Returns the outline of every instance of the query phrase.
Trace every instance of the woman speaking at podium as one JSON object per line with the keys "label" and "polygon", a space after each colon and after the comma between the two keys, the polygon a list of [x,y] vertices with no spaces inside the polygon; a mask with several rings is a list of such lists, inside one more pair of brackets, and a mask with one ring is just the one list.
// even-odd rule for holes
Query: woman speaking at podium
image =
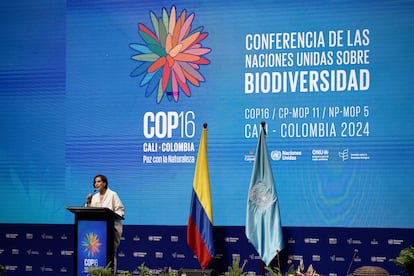
{"label": "woman speaking at podium", "polygon": [[[91,193],[87,195],[86,207],[104,207],[108,208],[113,211],[120,216],[124,217],[125,208],[117,193],[108,188],[108,182],[106,176],[102,175],[98,175],[94,177],[93,186],[98,192],[93,195]],[[119,245],[122,232],[122,220],[117,218],[114,222],[115,233],[114,234],[114,251],[116,256],[116,250]],[[114,271],[116,271],[116,257],[114,259]]]}

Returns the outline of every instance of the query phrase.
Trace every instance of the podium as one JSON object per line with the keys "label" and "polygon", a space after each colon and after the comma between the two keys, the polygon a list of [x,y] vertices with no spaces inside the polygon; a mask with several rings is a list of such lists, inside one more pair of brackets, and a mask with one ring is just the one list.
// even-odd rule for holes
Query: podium
{"label": "podium", "polygon": [[123,219],[123,218],[108,208],[90,207],[65,207],[75,215],[75,231],[74,262],[74,275],[79,276],[84,276],[89,274],[87,272],[89,267],[107,267],[108,265],[113,268],[115,250],[114,247],[114,221],[117,219]]}

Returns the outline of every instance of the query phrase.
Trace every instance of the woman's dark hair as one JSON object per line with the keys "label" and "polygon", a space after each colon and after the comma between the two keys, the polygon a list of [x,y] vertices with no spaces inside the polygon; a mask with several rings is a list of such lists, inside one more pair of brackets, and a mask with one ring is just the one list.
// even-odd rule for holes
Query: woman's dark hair
{"label": "woman's dark hair", "polygon": [[93,185],[94,188],[95,186],[95,182],[96,178],[99,178],[97,177],[101,178],[102,182],[106,183],[105,184],[104,188],[105,187],[106,190],[108,187],[108,182],[106,176],[99,174],[98,176],[97,174],[94,178]]}

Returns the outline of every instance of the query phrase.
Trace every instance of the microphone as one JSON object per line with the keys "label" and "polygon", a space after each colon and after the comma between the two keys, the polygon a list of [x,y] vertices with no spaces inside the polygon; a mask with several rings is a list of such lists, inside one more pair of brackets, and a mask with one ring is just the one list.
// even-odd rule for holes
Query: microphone
{"label": "microphone", "polygon": [[347,271],[346,276],[348,276],[351,269],[351,267],[355,258],[357,253],[358,253],[358,249],[354,249],[354,253],[352,259],[350,263]]}
{"label": "microphone", "polygon": [[93,195],[96,191],[96,189],[94,189],[92,193],[88,195],[86,203],[86,205],[88,205],[92,202],[91,201]]}

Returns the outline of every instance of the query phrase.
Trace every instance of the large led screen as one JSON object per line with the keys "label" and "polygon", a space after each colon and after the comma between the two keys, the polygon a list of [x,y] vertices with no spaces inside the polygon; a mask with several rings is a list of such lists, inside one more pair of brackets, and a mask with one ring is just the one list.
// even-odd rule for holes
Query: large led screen
{"label": "large led screen", "polygon": [[93,191],[92,178],[99,173],[107,176],[110,188],[118,192],[126,208],[125,224],[185,225],[188,217],[196,157],[203,124],[207,122],[209,171],[215,225],[244,225],[247,195],[261,122],[266,124],[268,146],[279,202],[283,226],[317,226],[414,228],[411,211],[414,193],[413,140],[413,50],[414,4],[409,1],[117,1],[68,0],[57,5],[54,1],[42,1],[42,5],[28,2],[24,5],[3,2],[1,21],[8,31],[1,38],[0,121],[2,128],[0,151],[0,207],[5,211],[0,216],[0,222],[37,223],[71,223],[74,219],[64,206],[82,206],[88,193]]}

